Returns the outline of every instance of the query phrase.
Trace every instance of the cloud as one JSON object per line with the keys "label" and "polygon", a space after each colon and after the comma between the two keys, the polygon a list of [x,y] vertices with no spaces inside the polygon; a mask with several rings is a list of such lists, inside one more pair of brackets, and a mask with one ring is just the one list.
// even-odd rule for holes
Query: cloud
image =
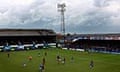
{"label": "cloud", "polygon": [[105,7],[109,5],[108,2],[112,0],[94,0],[94,5],[97,7]]}
{"label": "cloud", "polygon": [[58,12],[57,5],[59,3],[66,3],[65,20],[66,26],[66,30],[67,32],[86,33],[101,33],[106,32],[104,33],[113,32],[120,32],[119,25],[120,27],[120,12],[120,0],[74,0],[52,0],[27,0],[27,2],[26,2],[23,0],[13,0],[12,4],[10,1],[12,0],[4,0],[2,1],[0,0],[0,27],[3,28],[44,28],[53,29],[56,31],[60,31],[60,13]]}

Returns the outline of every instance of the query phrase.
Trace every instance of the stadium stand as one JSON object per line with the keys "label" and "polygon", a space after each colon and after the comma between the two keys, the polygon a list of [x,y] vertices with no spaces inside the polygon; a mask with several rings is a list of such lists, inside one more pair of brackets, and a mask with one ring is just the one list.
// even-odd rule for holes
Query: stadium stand
{"label": "stadium stand", "polygon": [[36,44],[43,44],[43,42],[50,43],[55,43],[56,41],[56,34],[53,30],[45,29],[0,29],[0,45],[3,49],[3,45],[4,46],[8,43],[10,45],[18,45],[19,44],[23,45],[28,44],[33,44],[34,41]]}
{"label": "stadium stand", "polygon": [[72,48],[81,49],[93,51],[98,52],[108,52],[109,53],[120,52],[120,34],[77,34],[69,36],[68,35],[67,39],[71,40],[71,43],[69,47]]}

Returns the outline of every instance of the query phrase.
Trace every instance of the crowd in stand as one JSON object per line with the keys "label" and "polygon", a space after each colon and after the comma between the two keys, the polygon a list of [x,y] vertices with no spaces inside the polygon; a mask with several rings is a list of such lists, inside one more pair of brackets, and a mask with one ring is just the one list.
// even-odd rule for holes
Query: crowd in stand
{"label": "crowd in stand", "polygon": [[49,46],[48,45],[48,43],[44,41],[43,42],[42,44],[37,43],[34,41],[33,41],[29,44],[25,44],[19,41],[14,45],[12,45],[8,42],[5,42],[4,45],[0,46],[0,51],[5,51],[18,50],[24,50],[35,49],[45,47]]}

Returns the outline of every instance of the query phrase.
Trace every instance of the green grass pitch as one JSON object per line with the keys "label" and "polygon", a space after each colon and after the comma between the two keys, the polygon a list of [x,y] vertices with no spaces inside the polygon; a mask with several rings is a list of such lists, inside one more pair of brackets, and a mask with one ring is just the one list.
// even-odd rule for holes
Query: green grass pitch
{"label": "green grass pitch", "polygon": [[[55,49],[44,49],[38,50],[22,51],[18,51],[10,52],[10,58],[7,57],[7,52],[0,52],[0,72],[39,72],[39,66],[42,61],[42,58],[45,57],[46,61],[45,67],[45,71],[43,72],[120,72],[120,55],[109,54],[97,53],[91,53],[89,54],[85,52],[72,51],[66,50],[57,49],[53,48]],[[63,66],[63,64],[58,64],[56,60],[56,56],[59,54],[61,56],[66,58],[66,62]],[[90,69],[89,64],[92,59],[94,61],[94,65],[93,69]],[[28,56],[30,56],[30,54],[33,58],[32,61],[28,61]],[[74,58],[74,62],[71,62],[71,57],[73,56]],[[23,63],[26,62],[27,66],[25,67],[23,67]],[[47,52],[47,56],[44,56],[44,53]],[[40,53],[40,56],[38,56],[38,53]]]}

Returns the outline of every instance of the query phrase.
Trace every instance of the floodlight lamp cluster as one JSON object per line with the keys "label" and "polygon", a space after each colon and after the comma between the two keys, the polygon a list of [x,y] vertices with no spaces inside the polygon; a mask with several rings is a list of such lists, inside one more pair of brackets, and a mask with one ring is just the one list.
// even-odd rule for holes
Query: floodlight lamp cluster
{"label": "floodlight lamp cluster", "polygon": [[66,4],[64,3],[60,4],[58,4],[57,7],[58,7],[58,11],[63,12],[66,10],[66,8],[65,10]]}

